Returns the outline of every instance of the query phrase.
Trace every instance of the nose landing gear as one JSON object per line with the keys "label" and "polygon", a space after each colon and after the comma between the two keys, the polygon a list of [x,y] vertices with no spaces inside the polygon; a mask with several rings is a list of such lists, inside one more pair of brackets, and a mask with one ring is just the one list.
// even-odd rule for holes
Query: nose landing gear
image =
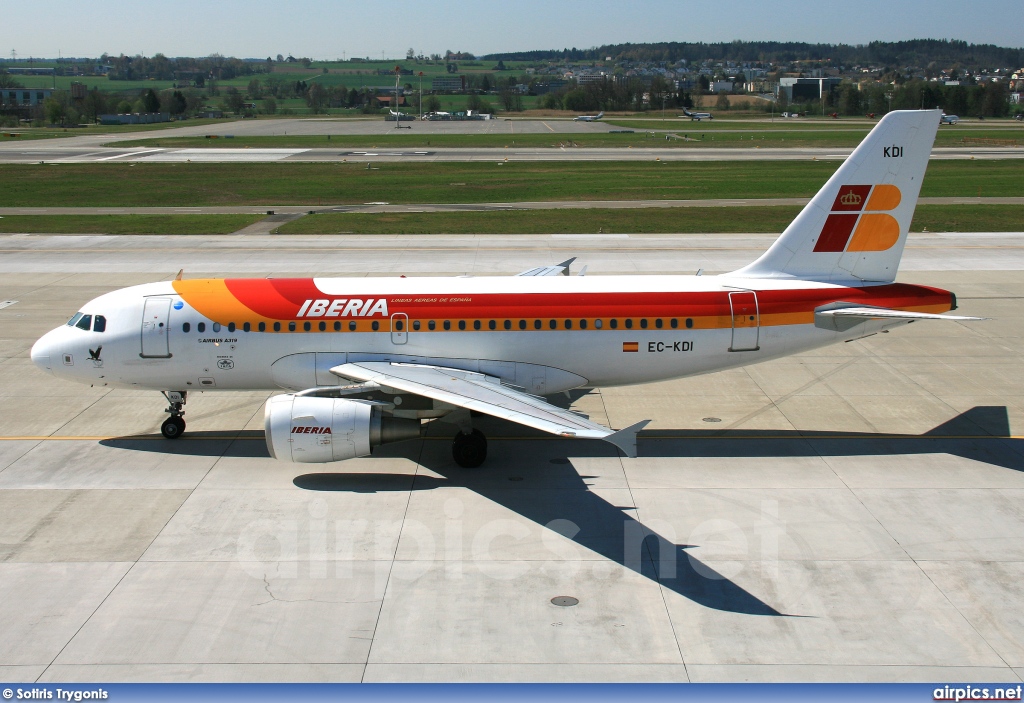
{"label": "nose landing gear", "polygon": [[161,432],[166,439],[176,439],[185,431],[186,425],[183,415],[183,407],[186,403],[187,395],[185,391],[169,391],[162,392],[169,402],[169,407],[164,411],[170,414],[170,417],[161,424]]}

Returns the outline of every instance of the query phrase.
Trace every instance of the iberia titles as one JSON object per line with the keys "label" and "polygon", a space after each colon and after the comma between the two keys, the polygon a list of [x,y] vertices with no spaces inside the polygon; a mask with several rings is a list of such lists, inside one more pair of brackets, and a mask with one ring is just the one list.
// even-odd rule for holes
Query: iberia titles
{"label": "iberia titles", "polygon": [[333,299],[307,299],[300,308],[296,316],[300,318],[327,317],[371,317],[378,315],[385,318],[389,317],[387,302],[385,298],[375,299],[356,299],[337,298]]}

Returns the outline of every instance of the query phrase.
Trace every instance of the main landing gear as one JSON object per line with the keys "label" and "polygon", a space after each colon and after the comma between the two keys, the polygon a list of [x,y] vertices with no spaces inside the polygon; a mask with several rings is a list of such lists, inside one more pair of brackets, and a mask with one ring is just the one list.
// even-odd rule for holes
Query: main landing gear
{"label": "main landing gear", "polygon": [[459,432],[453,440],[452,451],[453,458],[457,465],[463,468],[477,468],[485,461],[487,453],[487,441],[485,435],[478,430],[474,429],[469,432]]}
{"label": "main landing gear", "polygon": [[161,424],[161,432],[166,439],[175,439],[181,436],[186,427],[182,409],[186,402],[187,394],[185,391],[178,392],[174,391],[163,392],[169,403],[169,407],[164,411],[170,414],[170,417]]}

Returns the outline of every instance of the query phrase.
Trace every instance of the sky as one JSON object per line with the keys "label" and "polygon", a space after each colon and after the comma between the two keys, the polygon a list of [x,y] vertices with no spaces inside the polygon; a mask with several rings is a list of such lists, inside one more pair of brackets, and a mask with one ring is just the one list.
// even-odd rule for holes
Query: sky
{"label": "sky", "polygon": [[280,54],[324,60],[358,57],[401,58],[410,47],[423,54],[466,51],[476,54],[666,41],[699,42],[754,40],[863,44],[874,40],[891,41],[919,38],[952,39],[1010,47],[1024,46],[1021,30],[1021,0],[858,0],[851,2],[796,0],[732,0],[728,2],[679,0],[441,0],[390,0],[386,2],[337,0],[110,0],[94,3],[77,0],[0,0],[0,14],[6,31],[0,33],[0,58],[76,56],[129,55],[205,56],[214,53],[242,58],[263,58]]}

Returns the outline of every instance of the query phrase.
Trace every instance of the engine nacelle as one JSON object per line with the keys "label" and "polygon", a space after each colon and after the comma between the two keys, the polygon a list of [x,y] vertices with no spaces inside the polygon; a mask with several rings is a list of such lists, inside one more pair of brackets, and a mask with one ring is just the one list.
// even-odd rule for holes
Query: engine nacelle
{"label": "engine nacelle", "polygon": [[385,417],[380,405],[366,401],[285,394],[271,397],[265,405],[265,430],[267,447],[272,457],[282,460],[303,463],[325,463],[369,455],[373,447],[385,443],[420,437],[420,420]]}

